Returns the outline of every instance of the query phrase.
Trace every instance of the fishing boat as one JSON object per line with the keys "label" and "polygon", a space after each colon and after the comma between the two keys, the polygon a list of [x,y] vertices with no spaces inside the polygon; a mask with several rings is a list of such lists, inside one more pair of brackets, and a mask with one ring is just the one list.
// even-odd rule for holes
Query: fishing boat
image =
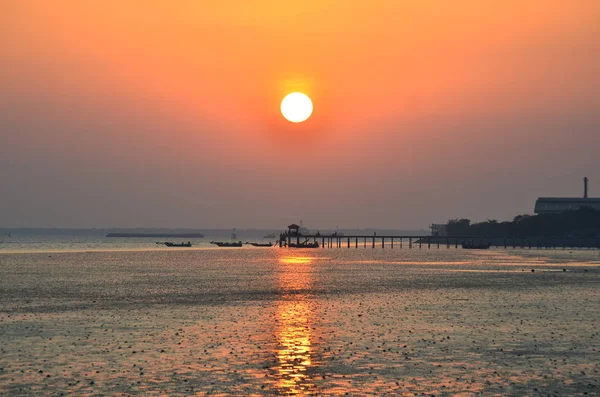
{"label": "fishing boat", "polygon": [[492,246],[491,245],[490,243],[479,243],[477,244],[473,242],[463,242],[462,244],[462,248],[465,249],[488,249]]}
{"label": "fishing boat", "polygon": [[219,242],[211,241],[210,243],[218,246],[219,247],[242,247],[242,243],[241,241],[237,242]]}
{"label": "fishing boat", "polygon": [[272,247],[273,245],[274,244],[270,242],[268,243],[254,243],[252,242],[248,243],[249,242],[245,243],[253,246],[256,247]]}
{"label": "fishing boat", "polygon": [[191,241],[190,243],[189,241],[186,243],[181,243],[179,244],[171,242],[164,242],[163,244],[168,247],[192,247]]}
{"label": "fishing boat", "polygon": [[290,243],[289,246],[291,248],[319,248],[319,243],[317,242],[304,242],[302,243],[297,244],[295,243]]}

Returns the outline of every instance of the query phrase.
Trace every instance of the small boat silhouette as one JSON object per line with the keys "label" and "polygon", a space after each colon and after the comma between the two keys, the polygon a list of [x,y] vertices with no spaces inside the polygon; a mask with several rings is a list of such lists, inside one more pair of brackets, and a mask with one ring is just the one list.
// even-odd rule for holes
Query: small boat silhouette
{"label": "small boat silhouette", "polygon": [[487,243],[481,243],[477,244],[472,242],[463,242],[462,244],[462,248],[465,249],[489,249],[491,246],[491,244]]}
{"label": "small boat silhouette", "polygon": [[171,242],[164,242],[163,244],[168,247],[192,247],[191,241],[190,243],[189,241],[186,243],[181,243],[179,244]]}
{"label": "small boat silhouette", "polygon": [[290,243],[289,246],[291,248],[319,248],[319,243],[317,242],[303,242],[305,243],[300,243],[298,244],[294,243]]}
{"label": "small boat silhouette", "polygon": [[242,247],[242,243],[241,241],[237,242],[218,242],[212,241],[209,243],[214,244],[220,247]]}
{"label": "small boat silhouette", "polygon": [[273,245],[274,244],[270,242],[268,243],[260,243],[246,242],[246,244],[251,245],[255,247],[272,247]]}

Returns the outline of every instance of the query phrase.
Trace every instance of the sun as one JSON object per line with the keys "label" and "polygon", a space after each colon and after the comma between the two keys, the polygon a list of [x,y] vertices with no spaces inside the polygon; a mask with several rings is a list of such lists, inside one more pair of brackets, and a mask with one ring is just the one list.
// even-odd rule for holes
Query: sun
{"label": "sun", "polygon": [[284,97],[281,103],[281,112],[285,119],[293,123],[300,123],[306,121],[311,115],[313,111],[313,105],[311,99],[306,94],[298,92],[293,92]]}

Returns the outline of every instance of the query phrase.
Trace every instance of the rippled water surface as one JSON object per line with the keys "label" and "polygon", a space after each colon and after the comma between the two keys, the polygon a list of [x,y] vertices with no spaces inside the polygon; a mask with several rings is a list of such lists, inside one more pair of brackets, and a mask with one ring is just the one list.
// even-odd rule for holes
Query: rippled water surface
{"label": "rippled water surface", "polygon": [[313,250],[267,249],[226,249],[9,253],[0,253],[0,394],[31,396],[49,395],[164,396],[211,395],[513,395],[599,395],[600,251],[543,251],[515,250],[465,251],[446,249],[317,249]]}

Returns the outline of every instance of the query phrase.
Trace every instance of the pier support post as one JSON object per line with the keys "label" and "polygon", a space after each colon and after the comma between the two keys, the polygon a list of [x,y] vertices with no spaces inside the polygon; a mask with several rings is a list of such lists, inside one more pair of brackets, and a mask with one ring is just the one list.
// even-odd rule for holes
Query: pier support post
{"label": "pier support post", "polygon": [[450,242],[448,237],[447,236],[446,241],[447,249],[451,248],[450,247]]}
{"label": "pier support post", "polygon": [[348,236],[347,243],[347,248],[350,248],[350,239]]}
{"label": "pier support post", "polygon": [[384,247],[384,240],[385,240],[382,236],[381,242],[382,240],[382,244],[381,245],[383,249]]}
{"label": "pier support post", "polygon": [[375,248],[375,237],[373,237],[372,240],[372,248]]}
{"label": "pier support post", "polygon": [[358,237],[356,237],[355,240],[355,249],[359,248],[358,247]]}
{"label": "pier support post", "polygon": [[431,247],[431,242],[430,237],[427,237],[427,241],[428,249],[432,248]]}
{"label": "pier support post", "polygon": [[391,241],[391,248],[393,249],[394,242],[394,238],[392,236]]}
{"label": "pier support post", "polygon": [[409,240],[409,248],[413,249],[412,248],[412,237],[410,237]]}

